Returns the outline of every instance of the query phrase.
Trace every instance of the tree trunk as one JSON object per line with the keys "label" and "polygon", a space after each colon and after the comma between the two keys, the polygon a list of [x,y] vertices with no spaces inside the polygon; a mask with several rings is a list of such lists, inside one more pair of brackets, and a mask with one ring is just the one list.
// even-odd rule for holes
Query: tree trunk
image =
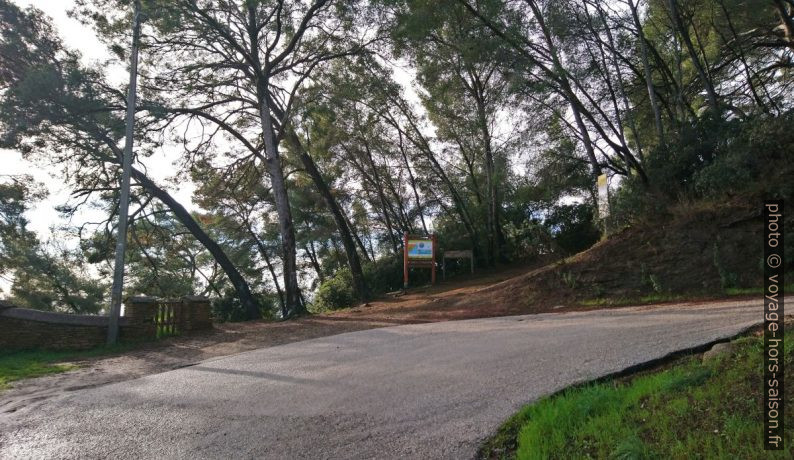
{"label": "tree trunk", "polygon": [[424,233],[428,235],[428,231],[423,213],[422,204],[420,200],[416,185],[416,181],[410,166],[403,144],[403,136],[401,132],[398,132],[399,138],[399,147],[406,169],[408,173],[418,212]]}
{"label": "tree trunk", "polygon": [[300,300],[299,287],[297,279],[297,262],[295,233],[283,170],[277,148],[267,96],[267,81],[260,81],[258,86],[260,110],[259,115],[265,147],[265,156],[273,194],[278,217],[282,248],[283,268],[285,299],[286,306],[282,312],[284,318],[306,313],[305,307]]}
{"label": "tree trunk", "polygon": [[580,108],[581,101],[577,97],[572,88],[566,72],[560,60],[550,32],[545,23],[542,13],[534,0],[528,2],[535,18],[538,22],[549,52],[556,78],[560,84],[562,90],[562,94],[568,101],[583,142],[588,159],[591,165],[591,169],[594,181],[595,182],[602,172],[596,157],[589,132],[583,120]]}
{"label": "tree trunk", "polygon": [[133,167],[131,176],[152,195],[158,199],[170,209],[178,219],[210,253],[224,271],[232,284],[245,311],[248,319],[257,319],[261,317],[258,303],[251,294],[249,286],[243,277],[222,249],[199,225],[186,209],[179,203],[166,191],[158,186],[143,173]]}
{"label": "tree trunk", "polygon": [[[736,43],[736,49],[729,45],[728,47],[734,51],[742,63],[747,79],[749,89],[754,100],[761,110],[766,113],[770,113],[766,105],[760,97],[753,81],[753,76],[745,54],[742,48],[742,44],[735,28],[729,12],[723,0],[719,1],[722,10],[727,22],[728,27],[731,32],[733,39]],[[728,39],[722,38],[726,43],[730,43]]]}
{"label": "tree trunk", "polygon": [[[490,260],[492,265],[497,265],[500,260],[500,248],[499,225],[497,186],[496,182],[494,160],[490,133],[488,127],[483,96],[479,88],[477,88],[477,93],[474,94],[477,105],[477,110],[479,126],[483,140],[483,144],[485,155],[486,185],[488,196],[487,216],[488,234],[488,241]],[[480,82],[474,82],[478,87]]]}
{"label": "tree trunk", "polygon": [[395,251],[395,254],[399,252],[400,244],[394,234],[392,221],[389,212],[389,204],[385,197],[379,174],[372,155],[369,145],[366,140],[362,140],[367,156],[368,161],[373,172],[373,179],[377,194],[380,200],[388,233]]}
{"label": "tree trunk", "polygon": [[278,277],[272,263],[266,246],[262,242],[253,230],[248,221],[246,219],[245,224],[246,230],[255,242],[259,252],[265,262],[272,279],[276,288],[279,299],[279,305],[282,310],[285,308],[285,300],[283,291],[278,280]]}
{"label": "tree trunk", "polygon": [[[615,72],[620,95],[625,111],[626,118],[629,123],[629,127],[634,137],[640,162],[644,159],[642,144],[634,117],[631,110],[631,106],[625,90],[625,86],[618,60],[615,52],[610,52],[611,59],[610,60]],[[605,31],[610,49],[615,50],[616,44],[607,20],[606,14],[600,6],[597,9],[600,19]],[[610,80],[611,80],[607,62],[606,53],[599,37],[598,44],[599,50],[604,67],[607,84],[611,87]],[[619,126],[621,123],[619,105],[614,97],[613,102]],[[625,149],[629,150],[621,125],[621,142]]]}
{"label": "tree trunk", "polygon": [[308,245],[304,245],[304,250],[311,264],[317,275],[319,284],[324,283],[325,277],[322,271],[322,267],[320,265],[314,247],[314,242],[310,240]]}

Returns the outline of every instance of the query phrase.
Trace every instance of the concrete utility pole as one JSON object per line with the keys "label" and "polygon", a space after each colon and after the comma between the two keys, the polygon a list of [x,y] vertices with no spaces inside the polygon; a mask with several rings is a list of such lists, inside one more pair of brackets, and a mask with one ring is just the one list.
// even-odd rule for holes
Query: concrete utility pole
{"label": "concrete utility pole", "polygon": [[130,62],[130,79],[127,102],[125,144],[122,162],[122,170],[117,237],[114,272],[111,296],[111,303],[109,315],[107,342],[112,345],[118,341],[119,324],[124,278],[124,262],[126,249],[131,167],[133,151],[134,118],[136,105],[137,69],[138,61],[138,44],[140,36],[140,25],[141,19],[140,0],[135,0],[133,16],[133,35]]}

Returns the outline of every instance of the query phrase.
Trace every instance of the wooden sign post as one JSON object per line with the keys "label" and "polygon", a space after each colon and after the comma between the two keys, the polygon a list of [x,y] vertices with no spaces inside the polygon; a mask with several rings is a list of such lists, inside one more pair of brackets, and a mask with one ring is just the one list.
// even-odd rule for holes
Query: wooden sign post
{"label": "wooden sign post", "polygon": [[474,259],[472,250],[459,250],[455,251],[444,251],[442,259],[442,279],[446,280],[446,259],[463,259],[468,258],[470,261],[470,268],[471,274],[474,274]]}
{"label": "wooden sign post", "polygon": [[431,284],[435,284],[436,278],[436,238],[435,234],[428,236],[409,235],[406,231],[404,234],[404,288],[407,288],[409,283],[409,267],[427,267],[431,269]]}

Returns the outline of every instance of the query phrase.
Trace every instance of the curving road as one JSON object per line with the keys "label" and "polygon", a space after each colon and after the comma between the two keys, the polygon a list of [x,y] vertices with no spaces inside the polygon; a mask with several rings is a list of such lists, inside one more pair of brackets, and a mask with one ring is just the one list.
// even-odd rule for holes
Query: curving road
{"label": "curving road", "polygon": [[0,458],[464,458],[473,456],[482,440],[523,404],[572,384],[603,376],[674,352],[732,336],[762,320],[762,302],[741,301],[706,304],[687,304],[495,318],[404,326],[354,332],[243,353],[140,379],[77,391],[44,403],[33,410],[0,415]]}

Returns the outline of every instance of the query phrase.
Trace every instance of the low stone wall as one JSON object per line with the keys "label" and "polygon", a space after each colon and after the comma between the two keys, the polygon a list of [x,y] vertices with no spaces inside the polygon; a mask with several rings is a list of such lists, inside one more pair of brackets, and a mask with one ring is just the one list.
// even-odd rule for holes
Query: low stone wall
{"label": "low stone wall", "polygon": [[[108,319],[106,316],[85,315],[74,315],[19,308],[0,301],[0,350],[44,348],[49,349],[88,349],[106,344]],[[162,330],[162,321],[167,315],[173,329],[171,332],[182,333],[212,328],[209,299],[202,297],[185,297],[181,299],[168,301],[145,297],[132,297],[125,302],[125,315],[120,318],[120,341],[152,340],[158,338],[158,330]],[[164,309],[169,309],[179,314],[163,315]]]}

